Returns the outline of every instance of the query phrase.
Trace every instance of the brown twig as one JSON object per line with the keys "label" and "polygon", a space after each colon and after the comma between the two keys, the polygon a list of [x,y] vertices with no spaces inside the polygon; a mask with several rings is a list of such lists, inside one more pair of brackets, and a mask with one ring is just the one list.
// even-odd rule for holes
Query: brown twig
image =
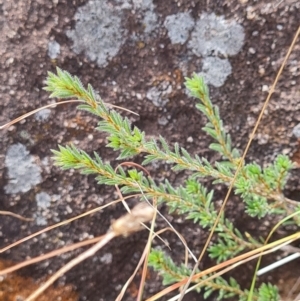
{"label": "brown twig", "polygon": [[33,219],[31,218],[26,218],[22,216],[9,211],[0,211],[0,214],[3,215],[7,215],[12,216],[21,220],[26,221],[33,221]]}

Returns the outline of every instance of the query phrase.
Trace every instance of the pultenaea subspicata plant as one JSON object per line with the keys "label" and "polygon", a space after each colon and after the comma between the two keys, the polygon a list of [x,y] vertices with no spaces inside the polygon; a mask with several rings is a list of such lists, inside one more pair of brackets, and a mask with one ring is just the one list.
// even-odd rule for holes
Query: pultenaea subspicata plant
{"label": "pultenaea subspicata plant", "polygon": [[[160,204],[165,203],[172,212],[184,215],[185,219],[190,219],[204,229],[211,230],[218,214],[213,201],[213,193],[201,184],[201,179],[205,177],[213,178],[215,183],[221,183],[228,186],[233,180],[235,172],[242,159],[238,150],[232,146],[230,135],[225,132],[218,108],[211,103],[208,88],[202,77],[195,75],[191,78],[187,78],[185,84],[191,95],[197,99],[196,108],[202,112],[208,120],[203,130],[215,140],[209,147],[221,155],[221,161],[210,163],[207,159],[191,155],[176,143],[172,146],[161,136],[157,139],[148,139],[143,131],[131,125],[130,121],[114,110],[108,107],[94,91],[90,84],[85,89],[77,76],[73,77],[67,72],[57,68],[57,74],[49,72],[46,84],[45,90],[51,92],[50,97],[67,98],[76,98],[84,102],[77,107],[89,112],[100,118],[97,129],[108,134],[108,146],[119,154],[117,159],[121,160],[131,158],[136,155],[140,154],[144,157],[143,166],[155,161],[163,161],[171,164],[174,171],[189,171],[190,175],[183,184],[175,187],[167,179],[162,183],[158,184],[150,177],[133,167],[125,171],[120,165],[116,170],[110,163],[104,163],[102,158],[96,153],[92,156],[72,145],[64,146],[59,146],[59,150],[53,150],[55,164],[65,169],[79,169],[82,174],[94,174],[99,184],[112,185],[118,185],[123,195],[130,193],[143,193],[143,198],[154,199]],[[299,209],[296,202],[288,199],[282,193],[289,171],[292,167],[292,163],[286,155],[279,155],[269,167],[263,168],[255,163],[248,163],[242,162],[242,167],[233,185],[235,194],[239,195],[245,206],[245,213],[254,218],[259,219],[267,215],[275,215],[286,216]],[[240,232],[229,219],[223,214],[216,229],[217,239],[208,249],[209,256],[218,263],[233,257],[245,250],[255,249],[263,245],[263,239],[250,237]],[[159,249],[153,249],[149,257],[149,265],[163,277],[163,284],[169,284],[180,281],[191,274],[191,269],[184,265],[176,265],[170,257]],[[243,290],[235,279],[231,278],[228,281],[221,277],[216,277],[197,289],[207,298],[214,292],[218,293],[219,300],[237,296],[239,300],[247,300],[249,291]],[[252,299],[262,301],[279,300],[277,288],[270,284],[263,284],[253,292]],[[299,218],[295,216],[293,222],[299,225]]]}

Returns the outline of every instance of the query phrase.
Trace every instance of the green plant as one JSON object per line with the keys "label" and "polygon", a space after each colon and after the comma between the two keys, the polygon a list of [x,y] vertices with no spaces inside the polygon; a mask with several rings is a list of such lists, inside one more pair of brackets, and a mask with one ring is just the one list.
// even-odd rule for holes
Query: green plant
{"label": "green plant", "polygon": [[[57,76],[49,71],[45,90],[51,92],[50,97],[67,98],[77,98],[83,102],[78,108],[89,112],[100,118],[97,129],[108,134],[108,146],[119,153],[118,159],[123,160],[142,153],[144,158],[143,165],[159,160],[172,164],[174,171],[185,170],[191,174],[182,185],[175,187],[167,180],[159,185],[150,177],[133,167],[128,170],[119,165],[116,169],[108,163],[104,163],[97,153],[92,156],[72,145],[66,146],[59,146],[59,150],[53,150],[55,164],[64,169],[74,168],[79,169],[82,174],[95,174],[99,184],[112,185],[118,185],[123,194],[143,193],[142,199],[155,199],[159,204],[163,203],[167,205],[171,212],[184,215],[187,219],[191,219],[205,229],[211,230],[217,217],[218,213],[213,200],[213,191],[208,191],[201,183],[201,179],[205,177],[213,178],[213,183],[221,183],[228,186],[232,183],[236,171],[240,162],[242,166],[233,185],[235,194],[239,195],[245,206],[245,211],[249,216],[259,219],[267,215],[287,216],[297,208],[296,202],[288,199],[284,196],[282,191],[287,179],[288,173],[292,167],[292,163],[287,156],[280,155],[267,168],[262,168],[256,163],[247,164],[243,162],[238,150],[233,147],[230,136],[224,129],[218,108],[211,103],[208,88],[201,77],[195,75],[191,78],[187,78],[185,84],[191,95],[197,99],[196,108],[202,112],[208,120],[203,130],[215,140],[209,147],[221,155],[220,161],[211,163],[206,159],[191,155],[176,143],[171,147],[163,137],[156,139],[147,139],[144,132],[132,126],[129,120],[107,106],[95,92],[89,84],[86,90],[79,79],[57,68]],[[263,246],[263,239],[249,237],[239,231],[229,219],[222,213],[221,219],[216,228],[217,240],[208,248],[209,256],[217,262],[222,262],[237,255],[246,249],[255,249]],[[163,283],[168,284],[181,281],[191,274],[191,270],[185,265],[176,265],[168,255],[158,250],[152,250],[149,259],[149,265],[159,272],[163,278]],[[238,296],[239,300],[247,300],[249,292],[240,288],[238,282],[232,278],[228,281],[219,276],[214,279],[206,281],[201,289],[206,299],[214,292],[218,292],[218,300]],[[264,284],[253,292],[252,300],[279,300],[277,288],[269,284]],[[293,222],[299,225],[299,218],[295,215]],[[200,279],[192,282],[197,283],[204,279]]]}

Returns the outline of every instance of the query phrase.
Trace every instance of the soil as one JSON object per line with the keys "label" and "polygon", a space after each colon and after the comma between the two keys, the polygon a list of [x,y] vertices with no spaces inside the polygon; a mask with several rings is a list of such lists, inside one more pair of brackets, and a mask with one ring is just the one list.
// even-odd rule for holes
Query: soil
{"label": "soil", "polygon": [[[13,301],[20,300],[22,296],[27,296],[39,287],[40,283],[35,281],[32,277],[22,277],[14,273],[6,275],[5,279],[1,279],[0,290],[0,300]],[[59,300],[70,301],[77,300],[78,296],[71,285],[65,285],[63,286],[53,287],[39,296],[39,301],[46,301]],[[7,262],[2,260],[0,263],[1,270],[14,264],[12,262]]]}
{"label": "soil", "polygon": [[[19,2],[0,0],[1,41],[0,46],[0,121],[1,125],[31,110],[50,103],[49,94],[42,90],[48,70],[54,72],[56,65],[79,77],[85,85],[90,82],[105,101],[137,112],[139,117],[125,113],[133,123],[144,131],[148,137],[162,135],[171,143],[178,142],[191,153],[214,160],[218,157],[207,147],[211,140],[200,131],[206,120],[195,108],[195,100],[186,95],[183,85],[184,77],[199,69],[202,59],[189,51],[187,43],[172,45],[161,20],[169,15],[188,11],[196,19],[204,12],[222,15],[226,19],[233,19],[243,26],[245,34],[243,47],[238,54],[230,57],[232,72],[221,87],[210,86],[211,100],[218,105],[226,128],[232,135],[233,145],[243,150],[272,83],[299,25],[300,8],[298,1],[287,0],[283,1],[201,1],[179,0],[153,1],[155,13],[159,16],[159,28],[136,41],[127,39],[116,56],[111,59],[106,66],[100,67],[83,53],[77,54],[72,51],[73,42],[67,37],[66,32],[75,28],[75,11],[86,4],[86,0],[26,0]],[[114,166],[118,164],[113,151],[105,147],[105,136],[96,130],[97,121],[94,117],[76,109],[75,104],[53,108],[46,119],[31,117],[0,132],[0,169],[2,173],[0,180],[1,210],[10,211],[26,217],[34,217],[34,222],[24,222],[9,216],[1,216],[0,229],[0,247],[5,246],[43,228],[37,224],[36,217],[39,213],[47,225],[70,218],[117,198],[114,188],[98,185],[93,177],[80,175],[75,170],[63,171],[53,166],[51,149],[72,142],[89,153],[95,151]],[[272,162],[276,155],[284,152],[300,164],[299,155],[300,147],[292,133],[294,127],[299,123],[300,47],[299,41],[293,51],[258,130],[247,157],[249,161],[253,160],[262,165]],[[148,234],[144,231],[131,236],[114,240],[94,257],[87,260],[58,280],[59,285],[73,286],[81,301],[114,300],[121,288],[133,271],[143,251]],[[110,222],[125,212],[123,205],[116,205],[51,231],[1,254],[2,259],[18,262],[83,239],[104,234],[110,226]],[[42,181],[24,193],[7,193],[6,188],[10,178],[4,161],[10,146],[17,143],[24,145],[42,171]],[[244,215],[243,206],[237,198],[231,197],[226,213],[241,231],[247,231],[252,235],[268,233],[274,223],[266,219],[259,222]],[[161,208],[167,217],[188,242],[194,253],[199,254],[208,235],[194,223],[184,221],[182,217],[168,215],[166,208]],[[19,272],[20,277],[31,277],[36,281],[50,275],[84,249],[26,268]],[[299,260],[295,260],[293,264],[282,267],[262,279],[279,284],[284,298],[300,276]],[[166,178],[172,183],[181,183],[185,174],[171,172],[170,166],[161,163],[148,169],[157,181]],[[172,87],[166,106],[156,106],[145,96],[151,87],[161,87],[166,83]],[[143,31],[140,21],[133,11],[127,10],[124,16],[126,20],[124,34]],[[294,169],[286,188],[286,195],[297,200],[300,192],[299,169]],[[181,262],[185,251],[172,234],[162,235],[170,243],[172,259]],[[162,288],[159,277],[150,269],[145,294],[150,295]],[[248,265],[232,273],[240,279],[245,287],[249,287],[254,266]],[[52,197],[51,203],[45,212],[37,208],[36,195],[44,191]],[[54,59],[48,56],[48,42],[54,39],[60,46],[60,54]],[[130,287],[124,300],[134,300],[137,293],[138,279]],[[218,185],[215,200],[220,201],[226,193],[226,188]],[[203,300],[197,293],[190,293],[185,300]],[[206,258],[201,269],[210,266],[212,261]],[[284,228],[281,232],[281,236],[291,233],[292,229]],[[116,6],[118,1],[106,1]],[[157,240],[154,245],[162,244]]]}

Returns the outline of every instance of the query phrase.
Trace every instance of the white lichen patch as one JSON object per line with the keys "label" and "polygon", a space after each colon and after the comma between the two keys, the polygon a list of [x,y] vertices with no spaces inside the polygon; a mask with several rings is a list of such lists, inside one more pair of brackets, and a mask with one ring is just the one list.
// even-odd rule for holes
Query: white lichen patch
{"label": "white lichen patch", "polygon": [[35,214],[34,215],[35,221],[38,226],[46,226],[48,223],[48,219],[52,218],[52,215],[50,209],[52,199],[50,195],[48,193],[44,192],[39,192],[41,193],[37,193],[35,198],[36,202],[37,205]]}
{"label": "white lichen patch", "polygon": [[35,214],[35,219],[36,225],[41,226],[46,226],[48,224],[46,218],[43,216]]}
{"label": "white lichen patch", "polygon": [[[155,6],[152,0],[123,0],[107,1],[91,0],[83,6],[78,8],[74,18],[76,22],[74,30],[67,30],[66,35],[73,41],[72,50],[77,54],[84,53],[89,60],[96,62],[99,67],[103,67],[107,66],[110,60],[118,54],[121,48],[129,37],[127,35],[128,31],[126,28],[126,18],[128,11],[135,15],[143,28],[143,34],[138,38],[148,38],[152,32],[159,28],[159,17],[154,10]],[[49,43],[49,48],[48,55],[52,57],[57,56],[57,45],[54,43]],[[134,32],[131,36],[133,40],[137,37]]]}
{"label": "white lichen patch", "polygon": [[113,5],[109,5],[104,1],[91,1],[79,8],[75,16],[76,24],[74,30],[67,31],[67,36],[72,39],[74,52],[78,54],[82,52],[92,61],[95,61],[98,65],[102,67],[106,66],[111,59],[118,53],[125,40],[126,30],[122,27],[121,22],[122,19],[119,10],[115,9]]}
{"label": "white lichen patch", "polygon": [[244,32],[243,27],[233,20],[226,20],[221,16],[217,16],[213,13],[209,14],[204,13],[196,23],[194,31],[192,33],[191,39],[188,44],[188,47],[192,50],[195,55],[200,56],[222,55],[226,56],[230,55],[235,55],[239,52],[243,45],[245,35]]}
{"label": "white lichen patch", "polygon": [[51,203],[51,199],[50,195],[45,192],[41,192],[37,194],[35,198],[37,203],[37,206],[40,208],[45,210],[46,209],[50,207]]}
{"label": "white lichen patch", "polygon": [[51,111],[50,109],[45,109],[38,111],[34,116],[37,121],[45,121],[50,117]]}
{"label": "white lichen patch", "polygon": [[220,87],[223,85],[227,78],[232,72],[232,68],[230,62],[226,59],[221,59],[217,57],[207,57],[203,59],[203,63],[202,72],[199,74],[204,76],[204,78],[205,82],[212,85],[216,87]]}
{"label": "white lichen patch", "polygon": [[210,14],[204,13],[196,22],[189,41],[188,43],[188,47],[195,55],[203,58],[202,65],[202,69],[199,74],[204,76],[206,83],[218,87],[222,86],[229,75],[231,74],[232,70],[231,64],[227,58],[229,56],[236,55],[241,49],[243,45],[245,36],[243,27],[234,20],[227,20],[222,16],[216,16],[214,13]]}
{"label": "white lichen patch", "polygon": [[194,21],[189,12],[183,12],[183,13],[179,13],[172,15],[167,16],[165,20],[164,25],[168,31],[168,35],[170,39],[172,44],[183,44],[188,40],[191,29],[194,27]]}
{"label": "white lichen patch", "polygon": [[105,264],[111,264],[113,259],[113,255],[110,253],[105,253],[104,255],[100,257],[100,261]]}
{"label": "white lichen patch", "polygon": [[153,0],[132,0],[133,5],[135,9],[144,10],[153,10],[154,8]]}
{"label": "white lichen patch", "polygon": [[300,123],[298,124],[293,128],[292,133],[298,140],[300,137]]}
{"label": "white lichen patch", "polygon": [[20,193],[20,192],[24,193],[30,190],[34,186],[40,183],[42,179],[41,176],[41,170],[39,166],[35,162],[34,157],[29,154],[29,152],[24,145],[19,143],[17,144],[11,145],[8,149],[5,159],[5,165],[8,170],[8,184],[4,188],[6,193],[11,194]]}
{"label": "white lichen patch", "polygon": [[147,36],[148,35],[152,32],[159,26],[158,17],[154,10],[155,7],[153,3],[153,0],[116,0],[119,5],[120,5],[121,9],[130,9],[135,13],[141,14],[142,18],[142,23],[144,28],[144,32]]}
{"label": "white lichen patch", "polygon": [[171,85],[169,82],[165,81],[156,86],[151,88],[147,91],[146,98],[151,101],[152,101],[153,104],[158,107],[162,107],[165,106],[168,101],[169,101],[168,96],[172,91],[173,90]]}
{"label": "white lichen patch", "polygon": [[144,27],[144,31],[147,35],[148,34],[152,32],[157,28],[158,24],[158,18],[157,14],[153,11],[149,11],[151,10],[147,11],[146,10],[143,21]]}
{"label": "white lichen patch", "polygon": [[58,43],[54,40],[55,41],[49,41],[48,46],[48,56],[52,59],[56,59],[60,53],[60,44]]}
{"label": "white lichen patch", "polygon": [[149,10],[153,10],[154,8],[153,0],[115,0],[116,2],[116,3],[120,4],[122,9],[143,10],[144,11]]}

